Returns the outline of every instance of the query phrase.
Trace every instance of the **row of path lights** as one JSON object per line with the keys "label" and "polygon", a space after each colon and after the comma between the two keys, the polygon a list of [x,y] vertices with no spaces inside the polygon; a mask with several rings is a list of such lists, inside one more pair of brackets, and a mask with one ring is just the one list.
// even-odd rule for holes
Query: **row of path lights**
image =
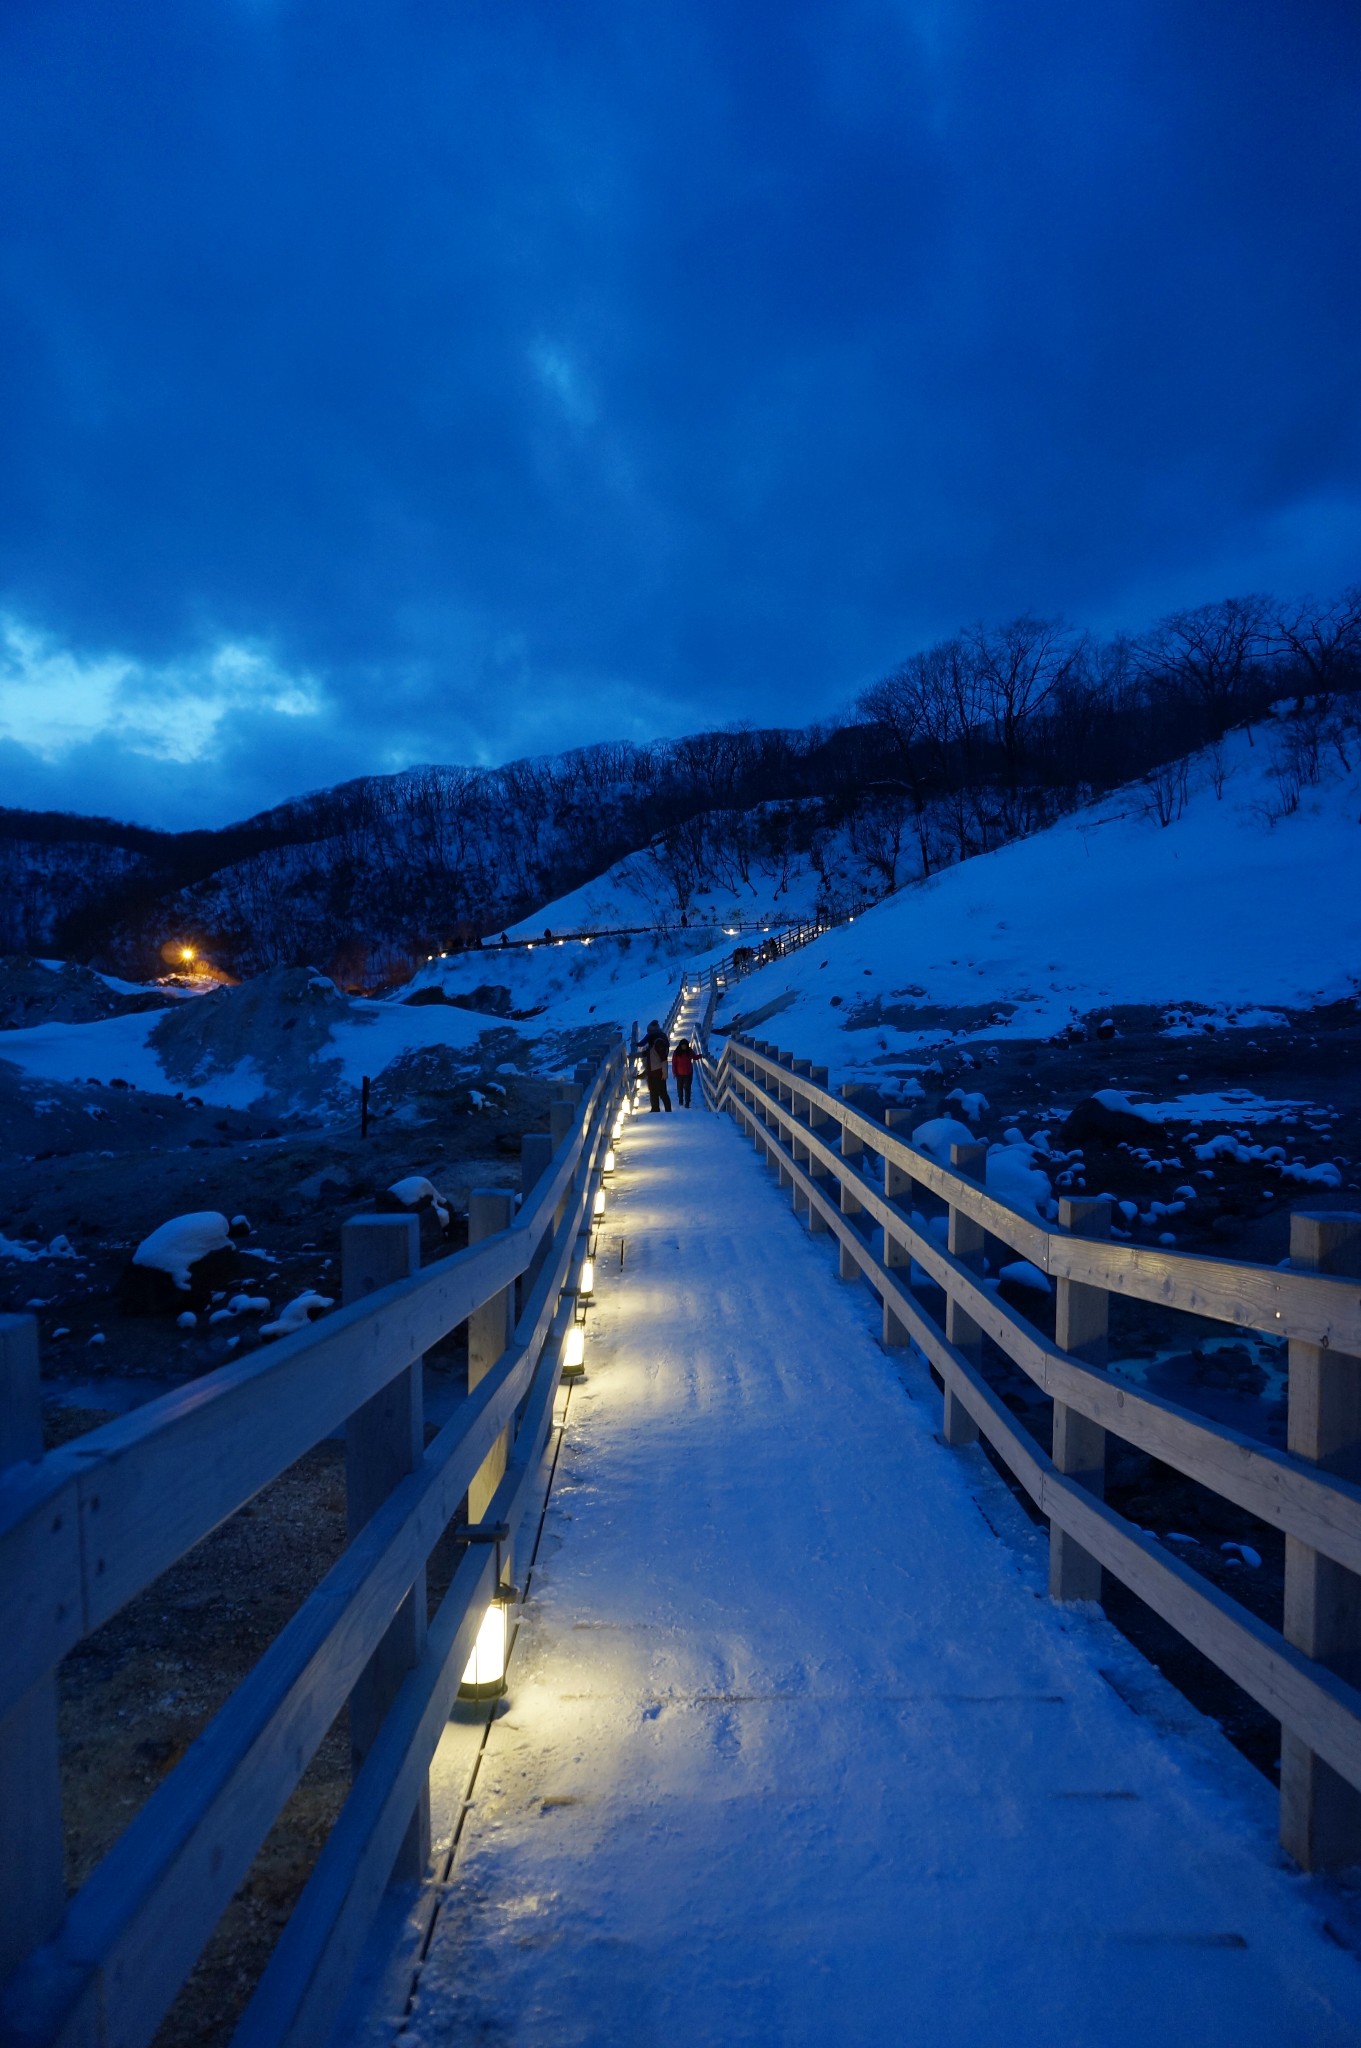
{"label": "row of path lights", "polygon": [[[574,1298],[573,1319],[566,1332],[562,1351],[561,1378],[569,1386],[584,1377],[586,1317],[594,1302],[599,1233],[606,1206],[606,1183],[611,1180],[617,1165],[617,1148],[627,1118],[635,1112],[636,1100],[627,1092],[621,1101],[602,1162],[602,1183],[594,1193],[586,1234],[586,1248],[571,1292]],[[459,1697],[469,1702],[499,1699],[506,1692],[511,1610],[521,1598],[517,1587],[502,1577],[498,1538],[495,1593],[485,1613],[459,1689]]]}

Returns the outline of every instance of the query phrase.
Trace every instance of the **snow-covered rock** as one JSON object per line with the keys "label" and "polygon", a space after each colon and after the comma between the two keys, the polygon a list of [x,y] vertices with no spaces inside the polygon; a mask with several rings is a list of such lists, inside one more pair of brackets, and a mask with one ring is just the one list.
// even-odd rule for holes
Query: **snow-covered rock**
{"label": "snow-covered rock", "polygon": [[989,1148],[985,1171],[985,1185],[989,1193],[1014,1207],[1044,1220],[1051,1220],[1056,1212],[1051,1181],[1047,1173],[1037,1164],[1034,1148],[1028,1143],[995,1145]]}
{"label": "snow-covered rock", "polygon": [[1000,1283],[1005,1283],[1047,1296],[1053,1292],[1051,1280],[1032,1263],[1023,1259],[1010,1262],[1001,1268],[997,1276]]}
{"label": "snow-covered rock", "polygon": [[334,1299],[310,1290],[295,1298],[274,1321],[261,1325],[260,1335],[266,1338],[281,1338],[306,1328],[309,1324],[334,1306]]}
{"label": "snow-covered rock", "polygon": [[433,1210],[442,1229],[447,1229],[450,1221],[450,1206],[448,1200],[429,1179],[418,1175],[410,1175],[391,1185],[387,1191],[390,1198],[403,1209],[419,1210],[427,1207]]}
{"label": "snow-covered rock", "polygon": [[230,1248],[231,1242],[227,1220],[219,1211],[189,1213],[169,1220],[144,1239],[133,1254],[132,1265],[164,1272],[181,1291],[190,1288],[192,1268],[211,1253]]}
{"label": "snow-covered rock", "polygon": [[952,1117],[937,1117],[926,1121],[913,1129],[911,1142],[915,1147],[940,1164],[949,1166],[951,1146],[975,1143],[974,1133],[962,1122]]}
{"label": "snow-covered rock", "polygon": [[204,1211],[172,1218],[152,1232],[138,1247],[123,1274],[120,1289],[124,1308],[131,1313],[176,1313],[185,1308],[206,1309],[214,1289],[223,1286],[235,1275],[239,1254],[229,1236],[226,1218],[218,1211]]}

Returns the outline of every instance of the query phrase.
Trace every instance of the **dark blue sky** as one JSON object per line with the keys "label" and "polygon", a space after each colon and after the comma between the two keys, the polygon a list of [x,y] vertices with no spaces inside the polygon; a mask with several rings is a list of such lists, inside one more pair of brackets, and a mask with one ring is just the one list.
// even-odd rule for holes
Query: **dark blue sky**
{"label": "dark blue sky", "polygon": [[1105,628],[1243,588],[1328,589],[1361,576],[1361,13],[1352,0],[1101,0],[704,0],[418,0],[5,0],[0,10],[0,801],[95,808],[163,823],[225,818],[341,776],[423,760],[475,760],[734,721],[791,723],[835,711],[909,648],[967,621],[1032,607]]}

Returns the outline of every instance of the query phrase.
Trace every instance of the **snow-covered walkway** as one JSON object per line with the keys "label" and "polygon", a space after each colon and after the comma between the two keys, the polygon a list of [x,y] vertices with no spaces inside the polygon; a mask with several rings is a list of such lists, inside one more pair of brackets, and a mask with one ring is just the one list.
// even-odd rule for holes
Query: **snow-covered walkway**
{"label": "snow-covered walkway", "polygon": [[1279,1862],[1271,1791],[1211,1732],[1174,1734],[1125,1699],[1162,1686],[1100,1618],[1056,1609],[1044,1598],[1043,1545],[977,1451],[955,1454],[937,1441],[938,1401],[923,1371],[879,1348],[873,1304],[807,1236],[731,1124],[696,1109],[630,1123],[606,1222],[584,1386],[574,1393],[541,1550],[512,1663],[509,1711],[495,1724],[405,2040],[433,2044],[885,2043],[967,2048],[1279,2048],[1355,2042],[1361,2029],[1361,1964],[1323,1930],[1329,1895]]}

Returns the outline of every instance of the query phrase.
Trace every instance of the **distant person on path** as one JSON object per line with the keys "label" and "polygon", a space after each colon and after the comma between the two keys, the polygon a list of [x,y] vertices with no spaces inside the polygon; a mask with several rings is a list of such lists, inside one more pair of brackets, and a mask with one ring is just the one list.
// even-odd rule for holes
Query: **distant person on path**
{"label": "distant person on path", "polygon": [[694,1065],[694,1056],[687,1040],[683,1037],[677,1041],[672,1053],[672,1072],[676,1080],[679,1104],[683,1107],[690,1108]]}
{"label": "distant person on path", "polygon": [[667,1085],[667,1071],[670,1048],[668,1038],[656,1019],[649,1022],[642,1049],[644,1075],[649,1090],[650,1108],[653,1113],[664,1108],[667,1113],[671,1113],[672,1105]]}

